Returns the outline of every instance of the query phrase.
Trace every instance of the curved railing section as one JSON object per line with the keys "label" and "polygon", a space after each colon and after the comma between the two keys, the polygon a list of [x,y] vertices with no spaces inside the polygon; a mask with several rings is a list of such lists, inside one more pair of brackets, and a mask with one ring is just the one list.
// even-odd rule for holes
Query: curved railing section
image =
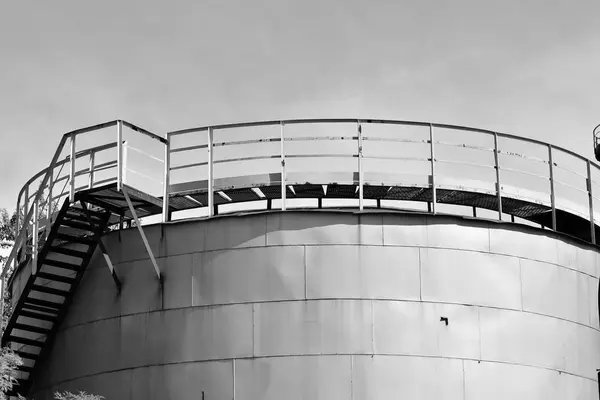
{"label": "curved railing section", "polygon": [[[326,202],[342,204],[341,199],[353,199],[349,206],[397,208],[407,202],[427,202],[429,212],[458,212],[446,206],[463,206],[459,213],[472,212],[477,217],[477,209],[496,211],[498,219],[526,222],[571,234],[595,243],[595,221],[598,217],[598,165],[572,151],[536,140],[480,129],[436,123],[364,119],[313,119],[243,123],[193,128],[168,133],[168,192],[165,196],[171,203],[176,198],[176,209],[206,207],[208,216],[229,203],[265,199],[270,206],[285,209],[302,198],[316,198],[320,207]],[[166,221],[170,207],[167,201],[164,208]],[[248,195],[248,188],[254,189],[255,199]]]}
{"label": "curved railing section", "polygon": [[162,222],[193,215],[208,216],[243,209],[329,207],[416,209],[426,212],[458,214],[532,224],[575,236],[595,244],[600,201],[600,166],[569,150],[536,140],[482,129],[426,122],[365,119],[304,119],[244,123],[208,126],[169,132],[164,138],[124,121],[117,120],[67,133],[63,136],[48,168],[33,176],[19,193],[16,244],[2,273],[2,279],[29,253],[33,253],[44,236],[60,203],[74,198],[75,194],[105,185],[126,184],[163,201]]}
{"label": "curved railing section", "polygon": [[[39,172],[26,182],[18,194],[16,208],[17,212],[15,242],[1,275],[4,284],[16,267],[30,255],[35,254],[44,242],[54,218],[65,200],[73,201],[76,193],[105,185],[115,184],[119,186],[136,177],[128,178],[127,173],[141,175],[147,182],[135,182],[149,192],[162,193],[162,174],[164,170],[164,151],[166,139],[126,121],[115,120],[69,132],[63,135],[48,167]],[[128,161],[132,152],[139,152],[147,159],[159,164],[158,173],[147,166],[147,162],[137,163],[145,173],[138,173]],[[160,155],[157,158],[148,152],[153,150]],[[137,148],[144,147],[146,152]],[[134,142],[138,147],[130,145]]]}

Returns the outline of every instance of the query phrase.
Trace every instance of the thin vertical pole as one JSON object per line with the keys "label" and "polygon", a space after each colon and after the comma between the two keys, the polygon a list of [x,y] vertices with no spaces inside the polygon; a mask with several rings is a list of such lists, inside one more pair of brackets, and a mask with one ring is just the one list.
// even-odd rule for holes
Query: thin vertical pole
{"label": "thin vertical pole", "polygon": [[363,145],[362,126],[359,120],[357,125],[358,141],[358,167],[359,189],[359,210],[363,211],[364,205],[364,191],[363,162]]}
{"label": "thin vertical pole", "polygon": [[90,156],[89,163],[89,180],[88,185],[89,189],[92,189],[94,184],[94,179],[95,159],[95,152],[91,152],[89,158]]}
{"label": "thin vertical pole", "polygon": [[552,229],[556,231],[556,206],[555,195],[554,172],[554,167],[552,149],[552,145],[548,145],[549,169],[550,188],[551,194],[552,221]]}
{"label": "thin vertical pole", "polygon": [[587,187],[589,202],[590,227],[591,239],[592,243],[596,245],[595,230],[594,210],[593,197],[592,183],[591,170],[591,164],[589,160],[587,160]]}
{"label": "thin vertical pole", "polygon": [[170,136],[167,132],[166,138],[167,142],[165,145],[164,163],[163,186],[163,222],[167,222],[170,220],[169,213],[169,196],[170,174]]}
{"label": "thin vertical pole", "polygon": [[29,185],[26,185],[24,193],[24,206],[23,221],[23,225],[21,229],[25,229],[26,231],[25,235],[25,239],[24,243],[25,243],[24,251],[22,247],[22,256],[25,257],[26,255],[27,247],[26,247],[28,232],[29,226],[25,222],[25,216],[28,214],[29,210]]}
{"label": "thin vertical pole", "polygon": [[75,196],[75,165],[76,161],[75,158],[76,140],[76,136],[77,135],[73,134],[69,137],[71,138],[70,145],[70,161],[69,188],[70,186],[69,192],[69,196],[70,202],[74,202]]}
{"label": "thin vertical pole", "polygon": [[48,193],[47,216],[48,223],[46,227],[46,240],[49,236],[50,232],[50,228],[52,224],[53,206],[53,190],[54,178],[53,174],[54,170],[54,166],[51,166],[49,173],[49,181],[48,186],[49,190]]}
{"label": "thin vertical pole", "polygon": [[435,180],[435,156],[434,137],[434,133],[433,126],[434,125],[430,124],[430,136],[429,140],[430,144],[430,148],[431,170],[431,180],[432,196],[432,200],[431,205],[432,203],[431,212],[436,215],[436,210],[437,196]]}
{"label": "thin vertical pole", "polygon": [[122,180],[123,184],[127,184],[127,174],[128,154],[127,141],[123,141],[122,156]]}
{"label": "thin vertical pole", "polygon": [[498,135],[494,131],[494,158],[495,162],[496,182],[497,201],[498,211],[498,216],[499,220],[502,220],[502,197],[501,190],[500,169],[499,160],[498,139]]}
{"label": "thin vertical pole", "polygon": [[286,194],[287,196],[286,189],[286,164],[284,146],[285,137],[284,132],[284,123],[283,120],[280,124],[280,144],[281,152],[280,150],[281,156],[281,208],[284,212],[286,209]]}
{"label": "thin vertical pole", "polygon": [[33,220],[32,248],[32,275],[35,275],[37,272],[38,246],[39,216],[39,202],[35,200],[33,207],[34,207]]}
{"label": "thin vertical pole", "polygon": [[211,217],[214,215],[214,203],[213,170],[213,131],[212,127],[209,127],[207,133],[207,142],[208,158],[207,162],[208,168],[208,216]]}
{"label": "thin vertical pole", "polygon": [[21,198],[19,196],[17,200],[16,211],[16,219],[14,237],[17,238],[20,231],[20,220],[21,216],[20,205]]}
{"label": "thin vertical pole", "polygon": [[122,180],[123,156],[122,125],[122,121],[118,120],[117,123],[117,190],[120,191],[122,190]]}

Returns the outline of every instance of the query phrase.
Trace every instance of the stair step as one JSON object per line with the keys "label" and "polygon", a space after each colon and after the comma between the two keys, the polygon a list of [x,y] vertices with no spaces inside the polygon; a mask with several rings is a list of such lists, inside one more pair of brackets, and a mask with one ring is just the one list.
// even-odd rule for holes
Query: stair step
{"label": "stair step", "polygon": [[35,319],[43,320],[55,323],[56,321],[56,317],[49,315],[40,314],[38,313],[26,310],[22,310],[19,315],[25,317]]}
{"label": "stair step", "polygon": [[50,329],[43,328],[19,323],[15,323],[13,327],[13,329],[25,330],[26,331],[43,334],[48,334],[50,331]]}
{"label": "stair step", "polygon": [[[72,212],[67,212],[64,217],[65,219],[78,221],[86,223],[89,223],[88,217],[82,212],[81,214],[78,213],[76,214]],[[97,224],[101,223],[101,220],[97,217],[91,216],[92,220],[92,223],[96,225]]]}
{"label": "stair step", "polygon": [[43,262],[44,265],[53,266],[51,267],[56,267],[73,271],[79,271],[80,269],[80,265],[73,264],[61,261],[50,259],[45,259]]}
{"label": "stair step", "polygon": [[66,297],[71,293],[68,291],[62,290],[49,287],[40,285],[33,284],[32,289],[33,290],[40,292],[46,293],[58,296]]}
{"label": "stair step", "polygon": [[58,310],[53,309],[49,309],[47,308],[29,304],[24,304],[23,307],[34,311],[37,311],[45,313],[49,313],[54,314],[51,316],[56,316],[56,315],[58,312]]}
{"label": "stair step", "polygon": [[52,274],[41,272],[36,273],[36,277],[55,281],[69,284],[73,284],[76,280],[73,278],[63,276]]}
{"label": "stair step", "polygon": [[63,219],[60,223],[61,225],[74,228],[81,230],[92,232],[93,232],[98,228],[94,225],[90,225],[89,223],[84,223],[66,219]]}
{"label": "stair step", "polygon": [[63,303],[61,303],[33,298],[29,298],[25,300],[25,304],[36,305],[41,307],[45,307],[49,309],[59,310],[63,307]]}
{"label": "stair step", "polygon": [[18,370],[23,372],[30,373],[33,371],[33,367],[31,366],[27,366],[23,365],[19,367]]}
{"label": "stair step", "polygon": [[38,354],[27,352],[21,351],[19,350],[14,352],[21,357],[21,358],[26,359],[36,360],[38,358]]}
{"label": "stair step", "polygon": [[82,258],[82,259],[86,257],[88,253],[81,251],[67,248],[63,247],[50,247],[50,251],[53,252],[70,256],[75,257]]}
{"label": "stair step", "polygon": [[95,245],[96,241],[93,239],[89,237],[82,237],[68,234],[59,232],[57,232],[56,237],[58,239],[66,241],[72,243],[78,243],[90,245]]}
{"label": "stair step", "polygon": [[100,220],[104,218],[105,213],[103,212],[95,211],[90,209],[88,204],[88,206],[87,210],[82,209],[84,208],[78,207],[69,207],[66,212],[70,212],[75,213],[82,215],[85,215],[86,212],[93,217],[100,219]]}
{"label": "stair step", "polygon": [[28,384],[28,381],[23,379],[17,379],[15,383],[13,385],[12,389],[5,394],[6,398],[17,397],[19,393],[20,394],[23,395]]}
{"label": "stair step", "polygon": [[40,341],[21,337],[10,335],[7,339],[7,341],[12,342],[20,343],[26,345],[37,347],[41,347],[40,348],[44,346],[45,342]]}

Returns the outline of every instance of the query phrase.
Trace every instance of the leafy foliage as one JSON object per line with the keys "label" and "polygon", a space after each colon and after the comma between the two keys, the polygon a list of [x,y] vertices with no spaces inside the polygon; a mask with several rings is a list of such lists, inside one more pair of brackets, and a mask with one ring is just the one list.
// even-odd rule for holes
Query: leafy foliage
{"label": "leafy foliage", "polygon": [[74,394],[66,391],[64,393],[56,392],[55,395],[55,399],[58,400],[101,400],[105,398],[102,396],[91,394],[87,394],[86,392],[82,391],[81,390],[78,394]]}
{"label": "leafy foliage", "polygon": [[12,389],[17,382],[16,377],[16,369],[22,365],[24,365],[22,359],[10,349],[6,348],[0,350],[0,399],[4,400],[6,398],[5,394]]}
{"label": "leafy foliage", "polygon": [[16,212],[10,218],[6,209],[2,208],[0,211],[0,243],[9,242],[13,242],[15,237],[14,234],[14,230],[16,223]]}

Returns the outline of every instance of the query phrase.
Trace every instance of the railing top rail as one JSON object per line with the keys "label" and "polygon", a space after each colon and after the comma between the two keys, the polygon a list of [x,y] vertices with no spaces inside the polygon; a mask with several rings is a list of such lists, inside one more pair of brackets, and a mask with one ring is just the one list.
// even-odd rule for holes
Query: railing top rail
{"label": "railing top rail", "polygon": [[[25,215],[21,224],[20,229],[15,238],[15,243],[0,275],[0,278],[5,278],[10,268],[18,250],[21,246],[29,224],[33,215],[34,209],[33,204],[40,202],[44,189],[47,185],[52,171],[58,166],[70,161],[71,156],[67,155],[64,159],[58,160],[64,149],[67,139],[82,134],[114,126],[121,122],[124,126],[157,140],[164,144],[168,143],[167,139],[139,127],[126,121],[120,120],[113,120],[106,122],[70,131],[62,135],[60,142],[48,167],[39,172],[29,179],[19,192],[19,198],[21,197],[26,188],[36,180],[43,176],[29,210],[25,210]],[[75,159],[97,152],[113,148],[117,146],[116,142],[106,144],[97,146],[79,151],[75,153]]]}
{"label": "railing top rail", "polygon": [[[116,142],[110,143],[83,150],[76,152],[75,157],[77,159],[84,157],[92,153],[95,153],[110,149],[117,147],[117,143]],[[28,180],[25,184],[21,189],[19,193],[19,197],[21,196],[27,186],[28,186],[41,176],[48,171],[51,167],[49,167],[42,170]],[[54,168],[58,167],[70,161],[70,155],[66,155],[62,160],[58,160],[53,167]]]}
{"label": "railing top rail", "polygon": [[[501,137],[514,140],[526,142],[546,147],[551,146],[553,150],[558,150],[584,161],[589,161],[599,169],[600,166],[593,161],[571,150],[542,141],[536,139],[484,129],[466,126],[431,122],[366,118],[318,118],[314,119],[300,119],[278,120],[271,120],[209,125],[167,132],[168,137],[189,133],[205,131],[209,129],[215,130],[263,126],[300,124],[323,123],[344,123],[387,124],[417,126],[431,126],[435,128],[449,129],[479,133]],[[595,129],[595,132],[600,126],[599,124]]]}

